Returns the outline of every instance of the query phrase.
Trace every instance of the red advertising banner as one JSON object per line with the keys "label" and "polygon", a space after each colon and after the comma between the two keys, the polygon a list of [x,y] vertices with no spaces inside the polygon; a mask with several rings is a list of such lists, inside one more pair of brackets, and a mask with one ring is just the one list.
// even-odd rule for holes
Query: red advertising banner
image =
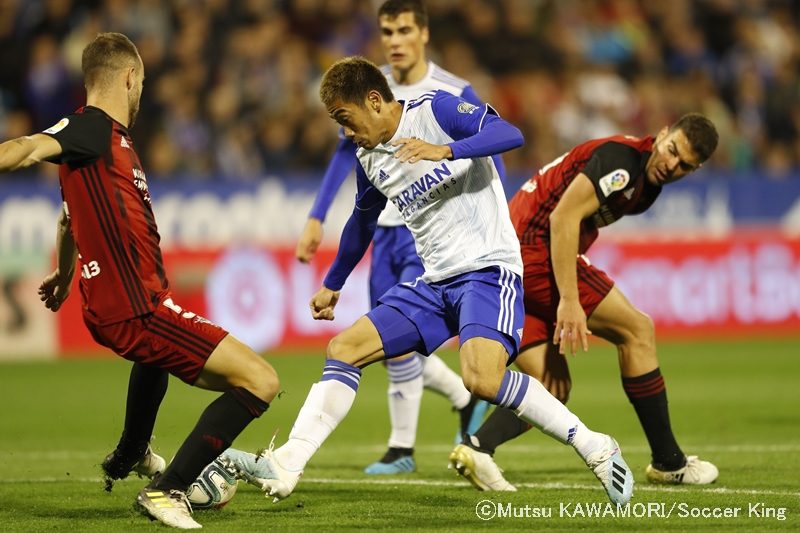
{"label": "red advertising banner", "polygon": [[609,274],[633,303],[652,317],[657,327],[657,338],[701,336],[748,336],[782,334],[800,334],[800,239],[788,237],[777,231],[741,231],[723,238],[677,239],[669,240],[658,238],[634,242],[628,241],[616,243],[602,240],[590,250],[590,259]]}
{"label": "red advertising banner", "polygon": [[[243,342],[259,351],[280,348],[324,348],[330,338],[351,324],[369,309],[368,290],[368,262],[363,260],[347,281],[335,311],[336,321],[316,321],[311,318],[308,303],[312,295],[318,290],[327,271],[335,256],[336,249],[321,249],[312,265],[301,264],[294,258],[294,250],[287,247],[273,249],[241,247],[209,250],[186,250],[164,249],[163,257],[172,292],[172,301],[185,310],[199,314],[227,329]],[[85,327],[81,315],[78,286],[59,313],[59,344],[66,357],[98,354],[98,347]]]}
{"label": "red advertising banner", "polygon": [[[656,323],[658,338],[712,336],[749,336],[783,334],[800,334],[800,240],[771,232],[738,233],[726,238],[621,240],[602,237],[589,254],[590,260],[609,274],[632,302],[652,317]],[[368,264],[364,260],[345,285],[334,322],[314,321],[310,315],[307,302],[319,286],[336,252],[329,249],[321,250],[311,266],[295,261],[293,248],[272,248],[235,248],[200,251],[164,250],[164,257],[175,303],[220,324],[256,350],[311,347],[322,349],[334,334],[351,324],[368,309]],[[82,323],[76,289],[71,299],[58,315],[59,344],[64,354],[97,353],[97,348]]]}

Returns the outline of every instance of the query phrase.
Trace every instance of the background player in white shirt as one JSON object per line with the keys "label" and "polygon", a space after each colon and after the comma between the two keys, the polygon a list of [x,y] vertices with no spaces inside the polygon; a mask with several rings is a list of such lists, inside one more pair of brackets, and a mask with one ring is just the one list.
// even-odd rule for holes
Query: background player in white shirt
{"label": "background player in white shirt", "polygon": [[407,102],[396,102],[380,69],[363,58],[346,58],[334,64],[325,74],[319,94],[328,111],[360,149],[358,153],[356,206],[342,233],[339,252],[320,289],[310,300],[312,315],[317,319],[332,320],[341,287],[370,244],[380,212],[389,198],[405,219],[426,269],[424,276],[410,283],[399,283],[380,298],[379,305],[330,341],[321,381],[313,384],[286,443],[275,451],[271,446],[259,456],[266,474],[256,481],[276,501],[291,494],[311,457],[351,409],[361,377],[361,367],[413,351],[428,354],[450,337],[459,335],[461,370],[466,389],[491,403],[514,409],[519,416],[561,442],[572,445],[601,482],[612,502],[626,504],[632,495],[633,478],[614,438],[590,430],[534,378],[506,369],[518,352],[523,315],[520,250],[491,156],[522,145],[520,131],[498,117],[489,106],[478,107],[441,90]]}

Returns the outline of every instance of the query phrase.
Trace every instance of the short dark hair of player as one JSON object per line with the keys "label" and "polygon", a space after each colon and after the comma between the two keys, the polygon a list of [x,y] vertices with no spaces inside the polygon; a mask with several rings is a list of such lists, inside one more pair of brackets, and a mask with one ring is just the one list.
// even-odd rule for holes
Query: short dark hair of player
{"label": "short dark hair of player", "polygon": [[351,56],[337,61],[327,70],[322,79],[320,90],[320,97],[324,105],[328,107],[338,102],[345,103],[354,103],[364,107],[368,92],[376,90],[386,102],[393,102],[394,98],[385,76],[376,65],[365,58],[360,56]]}
{"label": "short dark hair of player", "polygon": [[718,133],[714,125],[708,118],[701,114],[697,113],[688,113],[679,118],[669,129],[673,131],[677,129],[681,129],[701,162],[705,161],[712,155],[716,148],[718,143]]}
{"label": "short dark hair of player", "polygon": [[141,60],[137,49],[133,42],[126,36],[120,33],[107,32],[109,33],[99,33],[95,39],[84,48],[82,56],[82,70],[86,87],[106,84],[112,74],[120,69],[132,67],[139,68]]}
{"label": "short dark hair of player", "polygon": [[426,7],[421,0],[388,0],[380,6],[377,17],[386,16],[393,19],[405,12],[413,12],[415,23],[420,28],[424,28],[428,26],[428,15]]}

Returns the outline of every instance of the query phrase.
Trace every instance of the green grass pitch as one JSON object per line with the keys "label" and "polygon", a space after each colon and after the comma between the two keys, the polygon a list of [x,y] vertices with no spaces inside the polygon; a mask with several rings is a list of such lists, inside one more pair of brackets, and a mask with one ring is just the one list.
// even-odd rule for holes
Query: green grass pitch
{"label": "green grass pitch", "polygon": [[[649,455],[645,439],[621,388],[614,350],[596,344],[589,352],[570,359],[574,385],[569,405],[590,427],[615,435],[636,475],[637,484],[630,516],[581,516],[577,508],[607,502],[599,485],[574,452],[534,430],[501,448],[495,457],[509,480],[521,489],[516,493],[479,493],[445,467],[452,448],[457,419],[444,399],[426,391],[423,401],[416,455],[419,472],[398,477],[369,477],[361,473],[364,466],[381,455],[388,432],[385,371],[378,365],[366,369],[353,411],[314,457],[292,497],[275,505],[254,488],[240,484],[238,494],[224,510],[195,513],[207,531],[399,530],[481,530],[490,529],[636,531],[798,530],[800,526],[800,344],[797,340],[755,340],[728,342],[661,343],[659,350],[670,401],[673,428],[684,451],[716,462],[722,474],[713,487],[652,487],[643,478]],[[0,364],[0,531],[167,531],[132,511],[132,500],[145,482],[134,477],[118,483],[112,493],[103,492],[98,465],[116,442],[122,425],[129,363],[118,359]],[[285,394],[237,440],[236,446],[250,451],[265,446],[278,427],[277,444],[284,442],[311,383],[318,379],[323,364],[321,354],[272,354],[267,357],[279,372]],[[156,428],[155,449],[169,459],[215,394],[192,389],[172,379]],[[518,516],[479,519],[475,507],[483,500],[509,510]],[[736,517],[706,518],[690,514],[729,508],[740,508]],[[767,509],[784,509],[784,518],[759,516]],[[458,364],[452,350],[444,355],[451,367]],[[553,516],[533,518],[533,507]]]}

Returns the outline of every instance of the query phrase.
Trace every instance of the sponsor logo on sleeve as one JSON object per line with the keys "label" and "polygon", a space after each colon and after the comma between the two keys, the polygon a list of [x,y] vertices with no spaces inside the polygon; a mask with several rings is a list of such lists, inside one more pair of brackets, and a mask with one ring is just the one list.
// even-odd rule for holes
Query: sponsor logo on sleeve
{"label": "sponsor logo on sleeve", "polygon": [[460,102],[457,108],[458,112],[466,114],[472,114],[479,107],[475,105],[468,102]]}
{"label": "sponsor logo on sleeve", "polygon": [[63,118],[54,125],[44,131],[44,133],[55,134],[64,129],[69,123],[69,118]]}
{"label": "sponsor logo on sleeve", "polygon": [[630,181],[629,173],[624,169],[617,169],[599,179],[599,184],[600,188],[604,195],[607,197],[612,193],[624,189]]}

